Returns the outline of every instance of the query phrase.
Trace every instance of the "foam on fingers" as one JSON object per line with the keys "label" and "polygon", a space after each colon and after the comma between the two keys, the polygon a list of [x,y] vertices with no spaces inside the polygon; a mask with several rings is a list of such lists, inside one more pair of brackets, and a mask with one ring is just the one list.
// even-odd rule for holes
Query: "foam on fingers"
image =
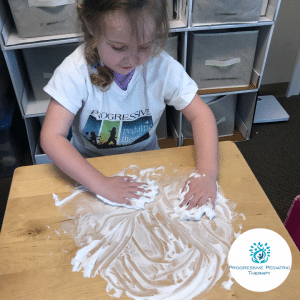
{"label": "foam on fingers", "polygon": [[131,205],[125,204],[126,203],[121,203],[113,202],[99,195],[96,195],[98,199],[109,205],[110,205],[118,207],[124,207],[130,209],[135,209],[137,210],[144,209],[146,203],[149,203],[154,201],[156,196],[159,192],[158,187],[159,186],[154,184],[156,183],[153,181],[148,180],[147,184],[142,186],[148,192],[144,193],[143,193],[139,191],[135,194],[139,195],[143,195],[139,198],[132,198],[128,199],[131,203]]}

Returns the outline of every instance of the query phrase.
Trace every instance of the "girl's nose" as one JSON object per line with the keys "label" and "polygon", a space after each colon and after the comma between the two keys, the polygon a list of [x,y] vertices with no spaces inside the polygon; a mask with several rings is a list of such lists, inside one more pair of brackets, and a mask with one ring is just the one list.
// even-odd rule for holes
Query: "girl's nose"
{"label": "girl's nose", "polygon": [[138,65],[139,61],[139,53],[137,52],[138,53],[134,53],[127,56],[127,61],[129,65],[133,66]]}

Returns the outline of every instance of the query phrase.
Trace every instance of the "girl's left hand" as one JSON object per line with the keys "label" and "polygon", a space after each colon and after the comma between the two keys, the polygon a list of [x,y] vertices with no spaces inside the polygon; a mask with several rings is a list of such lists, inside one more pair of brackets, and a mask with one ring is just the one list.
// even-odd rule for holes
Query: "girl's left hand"
{"label": "girl's left hand", "polygon": [[195,207],[199,207],[207,203],[207,201],[211,201],[214,209],[217,191],[216,179],[212,177],[208,176],[202,177],[199,178],[191,177],[187,179],[182,192],[186,192],[188,181],[189,183],[189,192],[185,195],[184,200],[180,205],[181,208],[188,203],[188,210]]}

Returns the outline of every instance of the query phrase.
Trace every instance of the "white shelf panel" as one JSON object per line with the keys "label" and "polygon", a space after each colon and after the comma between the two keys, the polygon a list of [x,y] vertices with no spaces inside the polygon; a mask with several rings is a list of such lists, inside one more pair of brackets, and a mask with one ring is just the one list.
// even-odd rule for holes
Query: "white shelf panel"
{"label": "white shelf panel", "polygon": [[27,118],[43,116],[46,114],[47,109],[50,102],[50,97],[49,100],[36,100],[33,93],[30,85],[28,81],[25,85],[24,91],[23,93],[21,102],[24,113],[24,117]]}
{"label": "white shelf panel", "polygon": [[182,31],[187,27],[187,24],[181,20],[172,20],[174,21],[170,21],[170,26],[171,32]]}
{"label": "white shelf panel", "polygon": [[4,25],[1,35],[4,44],[3,49],[6,50],[13,50],[29,48],[44,46],[49,46],[58,44],[71,43],[78,42],[83,40],[82,34],[68,34],[52,36],[48,36],[32,38],[20,38],[18,35],[17,30],[15,26],[11,20],[7,19],[6,23]]}
{"label": "white shelf panel", "polygon": [[34,155],[35,160],[36,164],[43,164],[52,163],[51,159],[43,152],[39,144],[40,143],[37,143]]}
{"label": "white shelf panel", "polygon": [[[3,47],[4,50],[13,50],[29,48],[45,46],[58,45],[56,44],[74,43],[83,41],[83,34],[76,33],[72,34],[57,35],[31,38],[20,38],[17,32],[17,30],[14,24],[11,20],[7,19],[3,27],[1,34],[4,46]],[[174,20],[170,22],[171,32],[178,32],[185,31],[187,24],[181,20]]]}
{"label": "white shelf panel", "polygon": [[27,105],[27,109],[25,113],[25,116],[26,118],[31,117],[44,116],[46,113],[50,100],[43,100],[39,101],[33,100],[31,101],[29,101]]}
{"label": "white shelf panel", "polygon": [[224,29],[239,28],[243,28],[259,26],[264,26],[273,25],[274,23],[274,21],[268,20],[268,19],[264,17],[258,22],[237,23],[233,23],[221,24],[223,23],[217,24],[196,24],[193,26],[188,28],[189,31],[194,30],[192,31],[203,30],[207,30]]}
{"label": "white shelf panel", "polygon": [[[48,46],[67,43],[74,43],[78,42],[83,41],[83,34],[73,33],[75,34],[66,34],[62,35],[48,36],[32,38],[19,38],[17,31],[13,21],[7,18],[2,30],[1,35],[3,42],[3,50],[13,50],[36,47],[44,46]],[[188,26],[187,22],[186,15],[182,15],[182,17],[180,20],[176,20],[170,21],[170,32],[181,32],[190,31],[207,30],[224,29],[237,28],[241,28],[257,26],[265,26],[274,24],[273,17],[274,19],[274,12],[270,17],[262,16],[258,22],[239,23],[217,24],[195,24],[192,26]]]}
{"label": "white shelf panel", "polygon": [[[232,91],[223,92],[215,93],[210,93],[212,94],[207,93],[203,94],[199,94],[200,98],[202,97],[219,96],[223,96],[231,94],[243,94],[255,92],[258,92],[258,89],[248,89],[248,90]],[[201,91],[200,89],[199,91]]]}
{"label": "white shelf panel", "polygon": [[289,120],[289,116],[287,113],[274,96],[270,95],[266,96],[259,96],[257,100],[257,102],[254,119],[253,123],[261,123],[276,122],[287,121]]}

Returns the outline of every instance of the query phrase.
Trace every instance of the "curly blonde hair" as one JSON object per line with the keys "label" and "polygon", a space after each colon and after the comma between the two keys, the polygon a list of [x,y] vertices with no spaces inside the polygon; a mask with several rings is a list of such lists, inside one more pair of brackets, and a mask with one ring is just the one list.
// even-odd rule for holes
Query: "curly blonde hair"
{"label": "curly blonde hair", "polygon": [[[113,74],[109,69],[99,64],[100,58],[97,49],[97,41],[103,36],[104,20],[105,15],[112,12],[119,11],[124,12],[130,21],[132,28],[138,28],[136,27],[140,13],[146,10],[154,19],[156,27],[156,34],[154,42],[158,47],[152,47],[151,57],[160,53],[166,44],[169,33],[169,25],[166,0],[82,0],[79,5],[77,0],[77,10],[79,19],[81,22],[81,29],[84,35],[84,39],[85,47],[84,52],[85,58],[88,64],[96,67],[98,74],[90,74],[90,78],[93,85],[99,86],[102,91],[107,91],[113,81]],[[93,36],[90,32],[86,24],[86,21],[93,32],[98,33]]]}

